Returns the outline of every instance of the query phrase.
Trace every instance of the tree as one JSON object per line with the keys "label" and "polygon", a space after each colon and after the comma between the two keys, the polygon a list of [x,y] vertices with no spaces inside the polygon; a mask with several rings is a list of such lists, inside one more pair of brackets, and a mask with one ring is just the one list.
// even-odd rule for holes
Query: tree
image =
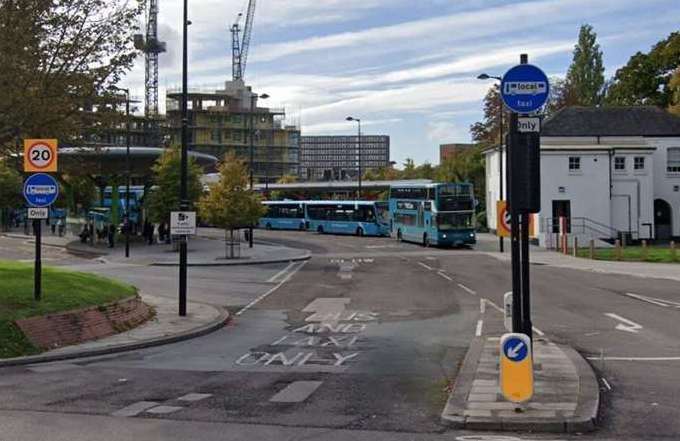
{"label": "tree", "polygon": [[[502,101],[500,95],[499,85],[497,83],[489,89],[483,100],[484,116],[482,121],[473,124],[470,128],[471,136],[475,142],[490,145],[498,144],[500,140],[500,114],[502,107]],[[506,110],[503,115],[503,123],[504,133],[507,133],[509,118],[509,114]]]}
{"label": "tree", "polygon": [[602,96],[603,87],[605,83],[603,62],[602,57],[603,54],[597,41],[597,35],[594,31],[592,26],[585,24],[580,27],[578,41],[573,52],[573,59],[566,76],[566,81],[567,95],[572,95],[576,105],[593,106],[600,104]]}
{"label": "tree", "polygon": [[88,176],[62,175],[60,179],[64,192],[64,196],[68,208],[71,213],[76,213],[80,210],[88,211],[97,197],[97,188],[92,178]]}
{"label": "tree", "polygon": [[608,91],[606,103],[616,105],[652,105],[667,107],[673,105],[674,90],[670,83],[676,70],[680,67],[680,32],[675,32],[653,46],[649,53],[639,52],[632,56],[626,65],[618,70],[615,75],[611,86]]}
{"label": "tree", "polygon": [[[271,192],[269,199],[272,200],[281,200],[292,197],[292,193],[289,191],[276,190]],[[277,184],[287,184],[296,183],[298,180],[297,176],[291,175],[283,175],[277,180]]]}
{"label": "tree", "polygon": [[32,137],[53,137],[65,142],[76,139],[89,106],[112,85],[116,84],[124,73],[130,69],[137,53],[133,45],[133,36],[138,30],[138,19],[145,2],[137,0],[5,0],[0,3],[0,88],[2,95],[0,102],[0,155],[16,150],[16,139]]}
{"label": "tree", "polygon": [[23,184],[21,175],[13,168],[8,165],[6,161],[0,160],[0,189],[3,189],[0,192],[0,224],[4,230],[9,224],[9,210],[23,206],[22,190]]}
{"label": "tree", "polygon": [[[180,210],[180,186],[181,164],[181,154],[179,148],[175,147],[166,150],[156,162],[152,168],[154,186],[147,197],[145,203],[151,221],[157,223],[169,223],[171,211]],[[202,194],[202,185],[200,179],[203,171],[191,156],[188,162],[188,176],[187,187],[190,206],[194,204]]]}
{"label": "tree", "polygon": [[668,108],[669,112],[673,113],[680,116],[680,67],[675,70],[675,71],[669,83],[669,88],[671,92],[671,101]]}
{"label": "tree", "polygon": [[[448,158],[437,168],[435,177],[438,182],[467,182],[473,184],[476,199],[479,203],[479,207],[485,207],[486,190],[485,183],[485,158],[483,153],[484,147],[482,144],[473,148],[464,150],[453,156]],[[485,216],[479,215],[478,220],[485,219]]]}
{"label": "tree", "polygon": [[546,117],[550,117],[563,108],[577,104],[576,98],[567,80],[558,78],[552,78],[550,82],[550,89],[551,87],[550,97],[545,109]]}
{"label": "tree", "polygon": [[[231,153],[226,155],[219,167],[219,181],[211,185],[208,192],[200,200],[198,206],[201,217],[212,225],[225,229],[225,237],[228,230],[233,241],[233,229],[254,225],[265,214],[266,209],[261,203],[261,197],[252,191],[248,189],[248,168],[243,160],[238,159]],[[229,257],[233,257],[233,246],[230,253]]]}

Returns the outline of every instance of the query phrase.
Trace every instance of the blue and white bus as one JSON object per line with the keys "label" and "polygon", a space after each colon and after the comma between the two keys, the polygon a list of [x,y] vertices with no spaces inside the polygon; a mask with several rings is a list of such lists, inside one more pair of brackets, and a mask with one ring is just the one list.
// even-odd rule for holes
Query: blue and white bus
{"label": "blue and white bus", "polygon": [[458,246],[476,244],[474,213],[475,205],[473,186],[467,183],[454,183],[448,184],[434,183],[432,184],[421,184],[405,185],[391,188],[389,202],[390,212],[392,216],[391,229],[392,234],[399,240],[415,242],[423,245]]}
{"label": "blue and white bus", "polygon": [[364,201],[305,201],[307,225],[307,230],[320,233],[353,234],[359,236],[389,236],[389,207],[386,202]]}
{"label": "blue and white bus", "polygon": [[266,201],[262,203],[267,207],[267,213],[258,221],[258,228],[286,230],[306,230],[305,205],[303,201]]}

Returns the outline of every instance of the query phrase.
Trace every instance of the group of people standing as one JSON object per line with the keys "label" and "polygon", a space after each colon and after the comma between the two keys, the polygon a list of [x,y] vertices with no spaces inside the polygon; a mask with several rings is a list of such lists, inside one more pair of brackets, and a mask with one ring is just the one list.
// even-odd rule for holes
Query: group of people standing
{"label": "group of people standing", "polygon": [[155,234],[156,228],[158,233],[158,243],[170,243],[170,232],[169,228],[166,223],[162,223],[155,227],[153,223],[152,223],[147,220],[144,224],[142,231],[143,238],[148,245],[151,245],[155,243]]}

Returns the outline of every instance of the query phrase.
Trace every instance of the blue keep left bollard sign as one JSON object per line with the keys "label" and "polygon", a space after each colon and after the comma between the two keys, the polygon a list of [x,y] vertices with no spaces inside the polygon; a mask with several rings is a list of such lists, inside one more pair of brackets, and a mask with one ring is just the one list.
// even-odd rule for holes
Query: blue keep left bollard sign
{"label": "blue keep left bollard sign", "polygon": [[50,175],[42,173],[38,173],[28,177],[24,183],[23,192],[24,197],[31,207],[47,207],[53,204],[59,196],[59,186],[57,180]]}

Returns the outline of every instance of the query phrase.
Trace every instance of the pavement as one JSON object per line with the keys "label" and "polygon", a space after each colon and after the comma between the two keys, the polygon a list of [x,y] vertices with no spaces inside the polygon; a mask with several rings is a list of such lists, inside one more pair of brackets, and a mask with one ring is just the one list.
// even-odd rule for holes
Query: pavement
{"label": "pavement", "polygon": [[506,332],[502,328],[500,311],[495,310],[497,305],[483,306],[480,321],[486,325],[484,335],[479,335],[473,340],[442,414],[443,423],[460,429],[541,432],[562,432],[578,433],[594,431],[599,409],[599,385],[593,369],[578,353],[568,346],[555,344],[544,337],[535,337],[533,343],[534,396],[527,403],[517,404],[506,400],[501,393],[499,383],[500,336]]}
{"label": "pavement", "polygon": [[229,319],[229,313],[221,308],[206,304],[194,302],[187,303],[187,316],[179,317],[177,310],[177,303],[166,298],[140,293],[141,299],[155,309],[155,317],[136,328],[100,339],[47,351],[38,355],[5,359],[0,359],[0,367],[7,366],[29,365],[110,354],[166,344],[198,337],[214,331],[224,326]]}

